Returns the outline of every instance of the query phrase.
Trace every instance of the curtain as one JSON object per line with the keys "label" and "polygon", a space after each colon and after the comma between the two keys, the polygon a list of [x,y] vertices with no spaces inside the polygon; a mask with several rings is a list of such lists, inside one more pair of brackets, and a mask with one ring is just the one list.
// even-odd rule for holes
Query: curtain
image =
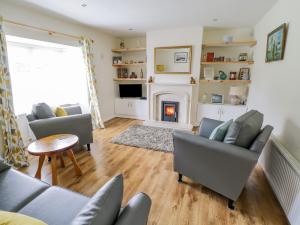
{"label": "curtain", "polygon": [[2,23],[2,19],[0,17],[0,126],[2,134],[3,140],[3,154],[4,158],[8,163],[12,164],[16,167],[28,166],[28,160],[25,151],[24,146],[19,129],[17,123],[16,117],[14,113],[11,86],[11,82],[8,65],[7,50],[5,36],[3,29]]}
{"label": "curtain", "polygon": [[86,67],[86,71],[88,87],[89,105],[93,123],[93,127],[96,128],[104,128],[104,125],[101,117],[98,98],[97,96],[96,85],[95,71],[95,67],[93,64],[93,56],[92,49],[91,44],[92,46],[92,40],[83,37],[81,41],[84,60]]}

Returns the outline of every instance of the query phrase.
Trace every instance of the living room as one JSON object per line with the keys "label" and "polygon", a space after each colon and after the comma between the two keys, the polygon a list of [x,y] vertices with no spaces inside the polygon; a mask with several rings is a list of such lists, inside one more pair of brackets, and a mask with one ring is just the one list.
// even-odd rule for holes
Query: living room
{"label": "living room", "polygon": [[194,1],[177,2],[137,1],[116,2],[89,0],[74,1],[2,0],[0,6],[1,100],[0,104],[1,138],[0,159],[0,224],[46,224],[50,225],[75,224],[133,225],[166,224],[300,224],[300,159],[298,135],[300,129],[298,98],[297,55],[299,48],[299,3],[292,0],[276,0],[243,2],[236,0]]}

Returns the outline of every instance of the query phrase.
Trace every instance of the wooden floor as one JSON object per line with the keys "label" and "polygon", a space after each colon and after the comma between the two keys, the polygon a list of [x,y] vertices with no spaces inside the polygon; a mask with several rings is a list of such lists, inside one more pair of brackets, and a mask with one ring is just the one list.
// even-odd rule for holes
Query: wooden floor
{"label": "wooden floor", "polygon": [[[66,168],[58,170],[59,176],[59,185],[66,188],[79,192],[85,195],[92,196],[105,182],[118,173],[123,173],[125,178],[124,199],[124,205],[136,192],[145,192],[152,198],[152,205],[148,225],[197,225],[234,224],[238,225],[249,224],[264,224],[277,225],[288,224],[281,208],[279,205],[268,184],[261,168],[257,167],[255,171],[250,178],[246,187],[238,201],[236,210],[232,211],[227,208],[227,200],[223,197],[198,184],[194,183],[190,180],[184,177],[185,183],[181,184],[177,183],[177,174],[173,172],[173,161],[172,154],[132,147],[114,144],[110,142],[112,138],[132,125],[141,123],[141,121],[116,118],[106,123],[106,129],[98,130],[94,131],[94,143],[92,147],[91,153],[84,151],[78,152],[76,156],[84,175],[81,177],[76,177],[71,163],[66,159]],[[42,173],[42,179],[47,182],[51,182],[51,172],[49,163],[45,162]],[[33,176],[37,167],[37,157],[31,158],[31,166],[23,171]]]}

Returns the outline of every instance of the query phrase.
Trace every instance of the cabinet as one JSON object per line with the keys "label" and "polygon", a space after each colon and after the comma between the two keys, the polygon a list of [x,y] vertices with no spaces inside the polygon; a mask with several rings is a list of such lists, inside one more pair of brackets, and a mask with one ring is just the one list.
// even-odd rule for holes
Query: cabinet
{"label": "cabinet", "polygon": [[147,118],[148,109],[147,104],[147,100],[138,99],[128,98],[116,98],[115,101],[115,115],[120,117],[131,118],[139,119],[144,120]]}
{"label": "cabinet", "polygon": [[214,104],[199,104],[198,109],[198,113],[197,118],[199,122],[201,121],[203,117],[211,118],[212,119],[226,121],[231,119],[235,119],[241,115],[247,112],[247,107],[244,105],[230,105],[226,104],[222,105]]}

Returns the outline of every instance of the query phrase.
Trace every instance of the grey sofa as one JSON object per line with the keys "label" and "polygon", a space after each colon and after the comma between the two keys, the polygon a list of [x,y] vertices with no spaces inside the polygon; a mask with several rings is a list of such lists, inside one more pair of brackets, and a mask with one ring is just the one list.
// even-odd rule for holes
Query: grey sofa
{"label": "grey sofa", "polygon": [[123,196],[123,179],[122,175],[118,175],[105,184],[92,198],[87,197],[77,193],[55,186],[51,186],[41,181],[8,167],[0,158],[0,210],[14,212],[18,212],[38,219],[43,221],[49,225],[136,225],[146,225],[151,204],[151,200],[145,193],[139,193],[132,198],[124,208],[120,208]]}
{"label": "grey sofa", "polygon": [[[68,114],[68,116],[58,117],[53,116],[55,115],[45,116],[40,119],[35,110],[33,110],[32,114],[26,115],[29,122],[29,125],[37,139],[39,139],[50,135],[59,134],[65,134],[63,133],[73,134],[79,137],[79,145],[87,145],[89,151],[90,149],[90,143],[93,143],[93,138],[92,129],[93,131],[91,115],[89,114],[82,114],[81,106],[77,105],[65,105],[63,107]],[[39,104],[44,104],[43,102]],[[43,118],[48,117],[50,118]]]}
{"label": "grey sofa", "polygon": [[220,121],[204,118],[201,123],[199,130],[199,135],[195,135],[190,133],[179,131],[175,131],[173,135],[174,145],[174,169],[179,175],[178,181],[182,183],[182,176],[184,175],[218,193],[229,198],[228,207],[234,210],[234,204],[240,195],[249,177],[257,162],[263,148],[274,128],[268,125],[261,129],[263,115],[253,109],[233,122],[230,126],[225,137],[224,142],[210,140],[209,137],[213,130],[223,122]]}

